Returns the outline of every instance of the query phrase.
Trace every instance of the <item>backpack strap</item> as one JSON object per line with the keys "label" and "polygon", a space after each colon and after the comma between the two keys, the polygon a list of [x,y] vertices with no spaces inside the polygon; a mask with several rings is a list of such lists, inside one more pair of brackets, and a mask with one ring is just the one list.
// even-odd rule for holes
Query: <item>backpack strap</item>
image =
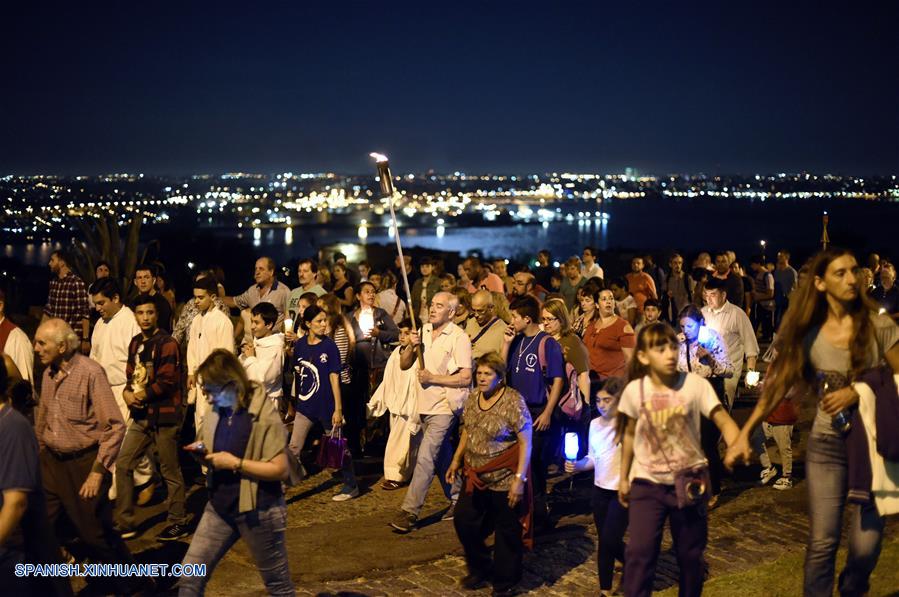
{"label": "backpack strap", "polygon": [[549,338],[549,334],[545,334],[541,339],[538,345],[538,361],[540,365],[542,374],[545,379],[546,377],[547,371],[546,344]]}

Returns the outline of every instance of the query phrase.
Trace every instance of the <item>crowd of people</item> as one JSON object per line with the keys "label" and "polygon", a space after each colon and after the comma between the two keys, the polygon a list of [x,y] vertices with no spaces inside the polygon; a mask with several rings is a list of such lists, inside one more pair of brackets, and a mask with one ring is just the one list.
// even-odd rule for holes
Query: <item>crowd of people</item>
{"label": "crowd of people", "polygon": [[[441,259],[400,260],[380,270],[363,261],[351,267],[339,252],[328,263],[304,258],[296,266],[298,287],[288,289],[271,257],[256,260],[252,283],[242,294],[229,294],[215,267],[195,275],[189,300],[178,305],[157,264],[140,264],[125,286],[100,262],[89,284],[76,274],[65,250],[52,253],[48,300],[33,339],[7,317],[5,296],[0,289],[0,491],[0,570],[27,594],[69,594],[67,579],[7,576],[17,563],[134,562],[127,542],[142,533],[137,512],[164,484],[168,517],[157,541],[190,541],[184,563],[207,563],[207,576],[181,579],[179,593],[201,595],[217,563],[240,537],[250,549],[269,594],[294,594],[285,539],[285,493],[313,467],[339,468],[343,484],[331,499],[341,503],[361,496],[353,461],[372,453],[383,455],[382,491],[406,491],[390,526],[401,535],[417,529],[429,489],[436,477],[447,500],[442,520],[453,521],[469,570],[461,585],[472,590],[491,582],[495,595],[513,595],[521,578],[524,553],[552,523],[553,496],[546,489],[550,474],[593,470],[599,591],[612,595],[616,560],[624,566],[619,586],[625,595],[650,595],[665,521],[669,520],[679,566],[681,595],[701,593],[709,508],[715,508],[727,469],[760,454],[760,483],[792,489],[792,438],[801,400],[820,397],[806,455],[810,532],[805,568],[806,595],[830,594],[844,508],[851,511],[849,557],[838,583],[842,594],[863,594],[877,560],[886,514],[897,512],[895,430],[884,426],[899,420],[894,373],[899,373],[899,300],[894,264],[873,255],[863,268],[849,251],[824,250],[796,271],[784,249],[772,264],[762,255],[751,257],[746,271],[731,251],[698,254],[688,269],[683,254],[669,254],[666,270],[649,255],[634,256],[626,275],[606,278],[595,248],[555,265],[549,252],[540,250],[532,267],[467,257],[452,274]],[[186,509],[185,463],[194,458],[209,500],[197,520]],[[739,428],[730,413],[741,389],[758,385],[761,397],[747,422]],[[105,578],[113,593],[153,589],[150,578]],[[783,467],[779,473],[768,454],[766,439],[775,440]],[[766,375],[759,379],[760,344],[768,347]],[[407,273],[411,298],[398,283]],[[492,553],[484,541],[495,534]]]}

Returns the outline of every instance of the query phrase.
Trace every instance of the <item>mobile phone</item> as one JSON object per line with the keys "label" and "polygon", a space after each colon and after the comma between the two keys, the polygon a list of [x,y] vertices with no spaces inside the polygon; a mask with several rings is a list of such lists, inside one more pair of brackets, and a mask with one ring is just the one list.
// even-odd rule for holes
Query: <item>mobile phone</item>
{"label": "mobile phone", "polygon": [[183,449],[197,455],[201,456],[205,455],[207,451],[204,442],[198,442],[183,447]]}

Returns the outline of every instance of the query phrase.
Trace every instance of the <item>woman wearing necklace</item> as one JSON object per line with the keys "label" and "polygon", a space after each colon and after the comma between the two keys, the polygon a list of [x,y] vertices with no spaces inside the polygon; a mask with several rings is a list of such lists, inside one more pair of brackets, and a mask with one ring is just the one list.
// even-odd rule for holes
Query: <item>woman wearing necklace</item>
{"label": "woman wearing necklace", "polygon": [[[494,351],[480,357],[476,362],[476,389],[470,395],[463,408],[463,425],[459,444],[446,475],[446,481],[451,484],[459,472],[463,473],[464,489],[455,508],[454,526],[465,551],[468,574],[461,582],[465,589],[475,589],[492,580],[494,595],[512,595],[522,573],[522,559],[526,541],[531,546],[531,507],[528,484],[531,449],[532,420],[524,398],[515,390],[504,383],[506,366],[501,356]],[[493,558],[484,542],[489,532],[484,529],[495,529]]]}
{"label": "woman wearing necklace", "polygon": [[[844,250],[831,248],[817,254],[809,264],[808,275],[794,292],[778,333],[778,352],[768,371],[758,403],[742,429],[736,442],[728,449],[725,464],[748,460],[751,456],[750,439],[753,429],[763,421],[791,391],[805,391],[819,396],[817,411],[806,449],[806,463],[809,512],[809,536],[804,569],[804,595],[828,595],[833,593],[836,556],[840,544],[844,508],[849,510],[848,553],[844,569],[839,576],[839,592],[843,595],[865,594],[880,553],[885,520],[870,495],[863,496],[857,487],[847,505],[851,474],[859,460],[850,458],[850,437],[864,428],[858,408],[860,397],[854,386],[864,371],[884,363],[893,374],[899,373],[899,328],[870,301],[861,286],[858,264],[853,254]],[[878,422],[878,452],[882,437],[888,438],[892,433],[882,433]]]}
{"label": "woman wearing necklace", "polygon": [[197,369],[197,378],[213,407],[204,419],[200,440],[186,447],[210,467],[207,483],[209,499],[184,559],[184,564],[207,564],[206,576],[184,577],[179,581],[179,595],[201,595],[216,565],[238,539],[242,538],[260,569],[268,595],[291,595],[295,593],[289,570],[285,540],[286,509],[281,482],[287,479],[288,463],[285,448],[286,437],[284,426],[273,402],[267,399],[264,387],[249,380],[243,367],[235,355],[223,349],[217,349]]}
{"label": "woman wearing necklace", "polygon": [[610,377],[621,377],[626,375],[627,364],[633,354],[635,345],[635,336],[633,328],[626,320],[615,314],[615,298],[611,290],[603,290],[599,292],[598,315],[584,331],[583,340],[588,350],[592,376],[602,381]]}
{"label": "woman wearing necklace", "polygon": [[[301,322],[306,334],[295,343],[292,360],[295,382],[296,415],[289,443],[290,452],[299,459],[308,434],[316,422],[320,423],[327,435],[344,425],[340,378],[341,360],[337,345],[326,333],[328,328],[328,314],[318,306],[310,306],[303,313]],[[342,463],[343,487],[331,500],[342,502],[359,496],[359,488],[354,474],[352,458],[347,453]]]}

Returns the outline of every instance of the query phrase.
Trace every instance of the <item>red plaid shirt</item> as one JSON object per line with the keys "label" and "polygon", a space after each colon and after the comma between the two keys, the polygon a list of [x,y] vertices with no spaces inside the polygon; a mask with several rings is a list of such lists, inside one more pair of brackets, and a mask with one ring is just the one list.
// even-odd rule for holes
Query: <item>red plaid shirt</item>
{"label": "red plaid shirt", "polygon": [[90,308],[87,291],[82,279],[70,271],[65,277],[52,279],[49,286],[48,301],[44,308],[44,312],[48,317],[61,319],[67,322],[80,338],[82,334],[82,320],[90,318]]}
{"label": "red plaid shirt", "polygon": [[57,367],[53,366],[47,367],[44,372],[35,426],[35,432],[41,448],[48,448],[57,453],[66,454],[99,445],[98,461],[109,471],[116,460],[126,429],[121,413],[103,369],[99,364],[85,356],[77,353]]}

